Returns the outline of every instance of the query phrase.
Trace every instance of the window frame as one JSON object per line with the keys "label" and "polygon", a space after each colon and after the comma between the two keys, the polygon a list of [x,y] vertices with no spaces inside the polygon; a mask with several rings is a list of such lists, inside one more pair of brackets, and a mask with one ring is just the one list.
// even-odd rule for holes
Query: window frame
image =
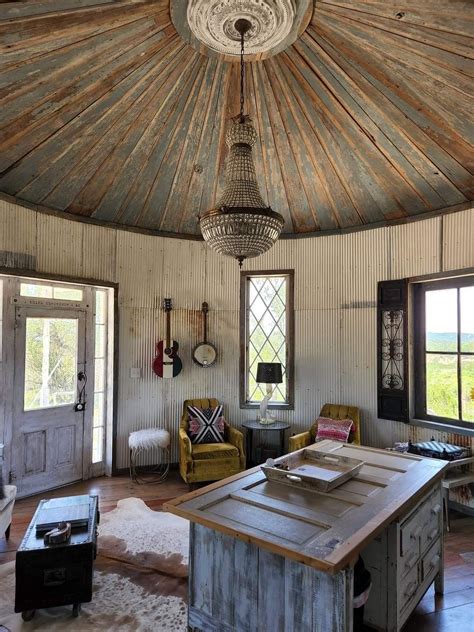
{"label": "window frame", "polygon": [[248,284],[247,279],[251,277],[271,277],[284,276],[288,277],[286,300],[286,373],[288,381],[287,402],[283,403],[273,402],[269,404],[268,409],[285,410],[294,410],[294,349],[295,345],[294,308],[294,269],[284,269],[282,270],[258,270],[240,271],[240,350],[239,373],[239,401],[241,409],[259,409],[260,402],[251,402],[247,400],[247,382],[248,348],[247,334],[248,330]]}
{"label": "window frame", "polygon": [[461,398],[461,364],[459,360],[462,355],[474,356],[474,352],[462,352],[460,345],[460,295],[459,288],[474,286],[474,274],[462,276],[414,283],[414,364],[414,406],[415,418],[444,426],[448,426],[467,429],[474,431],[474,421],[468,421],[432,415],[428,414],[426,408],[426,353],[431,353],[426,351],[426,328],[425,324],[426,310],[426,302],[425,297],[427,291],[446,289],[457,289],[457,350],[452,352],[431,352],[449,355],[456,355],[458,359],[457,377],[458,393],[458,410],[462,415]]}

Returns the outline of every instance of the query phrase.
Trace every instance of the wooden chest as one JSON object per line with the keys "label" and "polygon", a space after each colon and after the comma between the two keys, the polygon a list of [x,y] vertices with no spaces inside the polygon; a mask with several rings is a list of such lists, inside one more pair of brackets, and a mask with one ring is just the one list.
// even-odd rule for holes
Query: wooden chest
{"label": "wooden chest", "polygon": [[[43,535],[36,532],[36,526],[39,514],[46,501],[41,501],[29,526],[16,555],[16,573],[15,612],[22,612],[25,620],[31,619],[36,609],[73,604],[73,613],[77,616],[81,603],[92,601],[93,562],[96,556],[97,536],[97,527],[99,516],[97,496],[89,496],[89,519],[86,527],[73,529],[69,543],[48,546],[44,544]],[[74,498],[83,498],[85,497],[68,497],[69,506],[74,505]]]}

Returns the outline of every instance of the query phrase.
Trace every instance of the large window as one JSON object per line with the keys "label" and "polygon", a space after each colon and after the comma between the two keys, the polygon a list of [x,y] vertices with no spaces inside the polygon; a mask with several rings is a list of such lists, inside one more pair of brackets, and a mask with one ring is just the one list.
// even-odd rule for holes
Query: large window
{"label": "large window", "polygon": [[259,362],[279,362],[282,366],[283,383],[275,385],[270,406],[288,408],[293,407],[293,271],[275,271],[273,272],[262,272],[242,273],[241,282],[241,315],[240,402],[242,407],[257,407],[265,394],[266,385],[256,382],[257,367]]}
{"label": "large window", "polygon": [[433,282],[422,283],[416,286],[415,305],[415,374],[416,416],[426,419],[474,428],[474,275],[455,279]]}

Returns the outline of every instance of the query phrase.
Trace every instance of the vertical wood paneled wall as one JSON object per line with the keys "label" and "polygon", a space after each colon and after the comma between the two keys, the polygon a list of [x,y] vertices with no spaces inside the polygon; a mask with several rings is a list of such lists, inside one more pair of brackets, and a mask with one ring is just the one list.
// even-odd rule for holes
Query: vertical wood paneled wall
{"label": "vertical wood paneled wall", "polygon": [[[75,222],[23,208],[0,200],[0,266],[30,261],[38,272],[110,281],[119,284],[120,342],[118,388],[117,467],[128,465],[127,438],[131,430],[157,425],[171,430],[173,445],[172,460],[178,460],[176,437],[183,400],[190,397],[215,396],[225,403],[227,417],[234,426],[255,415],[254,411],[240,410],[238,403],[238,349],[239,269],[234,261],[215,255],[201,242],[162,238]],[[430,438],[433,432],[376,418],[376,281],[474,267],[474,209],[413,223],[347,234],[295,240],[281,240],[268,254],[245,264],[247,269],[295,269],[296,344],[295,363],[295,410],[279,412],[280,418],[290,421],[293,433],[307,428],[325,402],[338,402],[360,406],[362,410],[362,439],[365,444],[384,447],[398,440]],[[174,310],[172,316],[173,337],[179,342],[184,368],[178,379],[161,380],[152,373],[151,366],[156,341],[164,335],[164,319],[161,303],[164,296],[173,298]],[[209,302],[209,337],[219,350],[219,362],[211,369],[201,369],[192,363],[191,350],[201,337],[201,302]],[[131,367],[141,367],[141,379],[130,379]],[[442,440],[448,437],[443,433],[434,433]],[[467,441],[460,437],[450,436],[450,440]]]}

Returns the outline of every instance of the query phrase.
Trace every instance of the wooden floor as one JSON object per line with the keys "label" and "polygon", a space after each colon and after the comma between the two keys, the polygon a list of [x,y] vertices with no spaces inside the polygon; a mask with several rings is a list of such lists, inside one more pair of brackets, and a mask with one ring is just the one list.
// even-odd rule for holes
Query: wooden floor
{"label": "wooden floor", "polygon": [[[441,597],[435,596],[431,587],[404,628],[404,632],[466,632],[473,629],[474,613],[474,518],[451,512],[451,532],[445,537],[445,594]],[[132,496],[142,498],[152,509],[159,509],[165,501],[187,492],[188,488],[180,478],[178,472],[172,471],[167,481],[159,485],[138,485],[131,482],[127,475],[111,478],[104,477],[72,485],[56,491],[17,501],[15,507],[10,538],[8,543],[4,538],[0,539],[0,561],[4,562],[14,559],[16,550],[40,499],[73,494],[90,493],[99,495],[101,512],[111,511],[120,499]]]}

